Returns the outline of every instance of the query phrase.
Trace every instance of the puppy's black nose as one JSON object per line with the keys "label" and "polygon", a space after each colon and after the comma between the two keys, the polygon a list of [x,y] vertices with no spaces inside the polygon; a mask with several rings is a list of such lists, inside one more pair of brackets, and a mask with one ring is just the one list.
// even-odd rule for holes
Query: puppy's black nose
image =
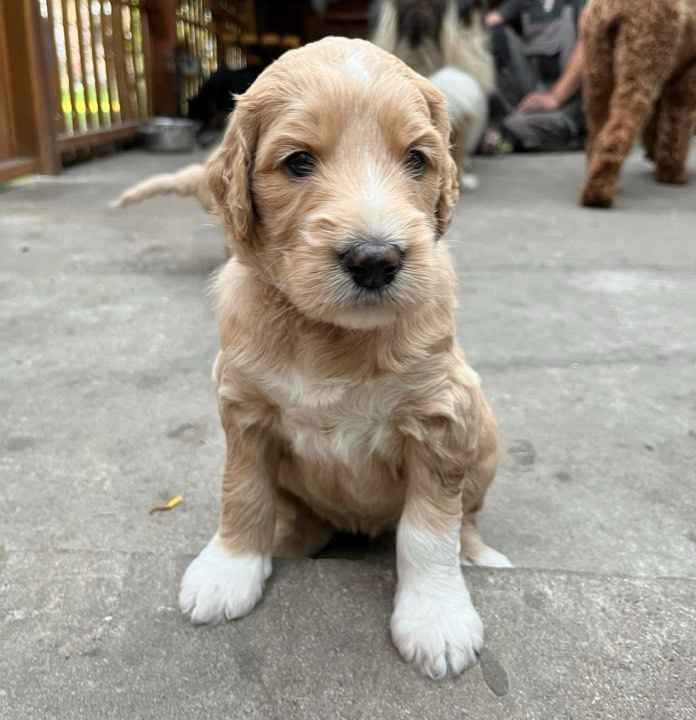
{"label": "puppy's black nose", "polygon": [[357,285],[365,289],[378,290],[390,284],[396,276],[401,266],[402,258],[402,251],[394,244],[381,241],[369,240],[358,242],[342,255],[342,264]]}

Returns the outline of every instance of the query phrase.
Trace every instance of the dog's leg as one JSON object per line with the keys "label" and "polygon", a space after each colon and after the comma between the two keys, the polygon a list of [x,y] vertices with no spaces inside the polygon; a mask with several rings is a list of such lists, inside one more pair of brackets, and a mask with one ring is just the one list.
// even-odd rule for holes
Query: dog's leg
{"label": "dog's leg", "polygon": [[249,613],[261,598],[265,581],[271,573],[271,554],[275,521],[274,498],[271,477],[275,460],[274,449],[263,430],[248,430],[242,433],[230,410],[221,401],[221,414],[227,442],[227,456],[223,479],[221,510],[218,530],[210,542],[188,567],[182,580],[179,601],[182,612],[189,614],[193,623],[207,623],[237,618]]}
{"label": "dog's leg", "polygon": [[662,111],[660,115],[654,152],[656,167],[655,176],[658,182],[674,184],[684,184],[688,181],[687,162],[692,131],[692,116],[696,103],[696,63],[675,81],[668,84],[664,89],[661,102]]}
{"label": "dog's leg", "polygon": [[475,661],[483,642],[483,625],[473,605],[460,568],[459,551],[460,540],[459,536],[462,517],[460,482],[451,483],[434,470],[432,458],[428,461],[426,452],[419,452],[418,447],[408,447],[406,456],[408,483],[407,497],[397,534],[397,560],[398,584],[391,624],[391,632],[394,643],[405,660],[414,664],[424,674],[435,679],[444,677],[448,671],[458,674]]}
{"label": "dog's leg", "polygon": [[453,131],[451,152],[457,166],[459,177],[460,190],[477,190],[480,184],[478,176],[471,172],[471,160],[468,148],[468,138],[471,128],[471,119],[468,117],[464,117],[453,122],[456,129]]}
{"label": "dog's leg", "polygon": [[482,540],[476,525],[476,515],[482,509],[485,493],[493,480],[497,469],[497,437],[495,425],[491,412],[486,405],[486,411],[483,416],[483,426],[479,441],[479,454],[476,462],[467,473],[462,492],[462,505],[463,517],[460,535],[460,556],[461,564],[500,568],[508,568],[513,566],[506,556],[485,544]]}
{"label": "dog's leg", "polygon": [[[601,72],[590,75],[590,70],[586,75],[583,86],[583,102],[587,129],[586,144],[586,152],[588,167],[591,163],[594,149],[594,145],[599,134],[606,124],[608,117],[613,85],[611,77],[607,77],[605,73],[611,73],[611,57],[609,57],[607,65],[602,67]],[[606,58],[602,58],[606,63]]]}
{"label": "dog's leg", "polygon": [[277,557],[308,557],[316,555],[330,540],[334,530],[331,525],[320,518],[300,500],[280,489],[276,489],[276,519],[274,537],[273,555]]}
{"label": "dog's leg", "polygon": [[[648,54],[643,54],[632,45],[632,33],[621,30],[618,35],[613,55],[614,75],[614,86],[611,98],[608,120],[601,128],[599,123],[591,132],[597,132],[596,136],[590,138],[590,151],[586,182],[582,195],[582,202],[585,206],[608,208],[613,204],[619,172],[640,128],[644,126],[660,88],[667,74],[671,58],[665,57],[659,64]],[[599,78],[599,71],[591,72],[602,59],[591,55],[591,45],[587,47],[588,67],[588,87],[596,74]],[[608,66],[603,73],[611,72]],[[595,107],[593,112],[600,113]],[[666,47],[670,47],[669,40]]]}
{"label": "dog's leg", "polygon": [[652,114],[643,131],[642,140],[645,151],[645,158],[651,162],[655,162],[656,152],[656,148],[658,128],[661,110],[661,101],[658,101],[656,104]]}
{"label": "dog's leg", "polygon": [[461,544],[460,557],[462,565],[474,565],[483,567],[500,568],[510,568],[514,566],[505,555],[485,544],[481,538],[473,516],[463,519],[460,537],[461,537]]}

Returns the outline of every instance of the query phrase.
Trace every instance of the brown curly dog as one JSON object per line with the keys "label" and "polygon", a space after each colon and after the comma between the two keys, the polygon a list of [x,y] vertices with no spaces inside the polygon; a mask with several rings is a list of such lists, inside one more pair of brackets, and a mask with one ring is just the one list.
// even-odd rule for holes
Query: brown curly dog
{"label": "brown curly dog", "polygon": [[696,107],[696,0],[588,0],[582,23],[586,67],[583,90],[588,133],[587,144],[587,176],[581,204],[592,207],[612,207],[621,166],[642,127],[647,158],[656,164],[655,176],[658,182],[680,184],[687,183],[687,160]]}

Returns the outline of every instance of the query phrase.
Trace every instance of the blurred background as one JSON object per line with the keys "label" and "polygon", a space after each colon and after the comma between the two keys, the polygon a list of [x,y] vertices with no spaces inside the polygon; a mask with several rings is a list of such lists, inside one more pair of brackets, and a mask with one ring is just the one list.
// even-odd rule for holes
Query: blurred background
{"label": "blurred background", "polygon": [[330,34],[365,38],[368,33],[369,0],[67,0],[12,0],[0,3],[0,182],[32,172],[55,173],[66,163],[127,144],[137,136],[139,128],[153,116],[192,117],[203,131],[219,127],[226,113],[218,114],[220,88],[242,92],[260,70],[288,49]]}

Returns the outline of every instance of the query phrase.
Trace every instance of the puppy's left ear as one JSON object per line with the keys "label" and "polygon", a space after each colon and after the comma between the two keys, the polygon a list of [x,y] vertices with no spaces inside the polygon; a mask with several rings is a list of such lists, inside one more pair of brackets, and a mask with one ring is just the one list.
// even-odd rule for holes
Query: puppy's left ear
{"label": "puppy's left ear", "polygon": [[432,123],[440,135],[443,146],[443,158],[439,171],[439,196],[436,210],[438,239],[444,234],[450,224],[459,195],[459,183],[457,167],[450,150],[451,126],[444,96],[432,83],[418,76],[422,93],[428,105]]}
{"label": "puppy's left ear", "polygon": [[442,237],[450,225],[457,202],[459,198],[460,190],[457,166],[450,151],[448,140],[445,164],[440,180],[440,193],[437,210],[438,230],[438,236]]}

